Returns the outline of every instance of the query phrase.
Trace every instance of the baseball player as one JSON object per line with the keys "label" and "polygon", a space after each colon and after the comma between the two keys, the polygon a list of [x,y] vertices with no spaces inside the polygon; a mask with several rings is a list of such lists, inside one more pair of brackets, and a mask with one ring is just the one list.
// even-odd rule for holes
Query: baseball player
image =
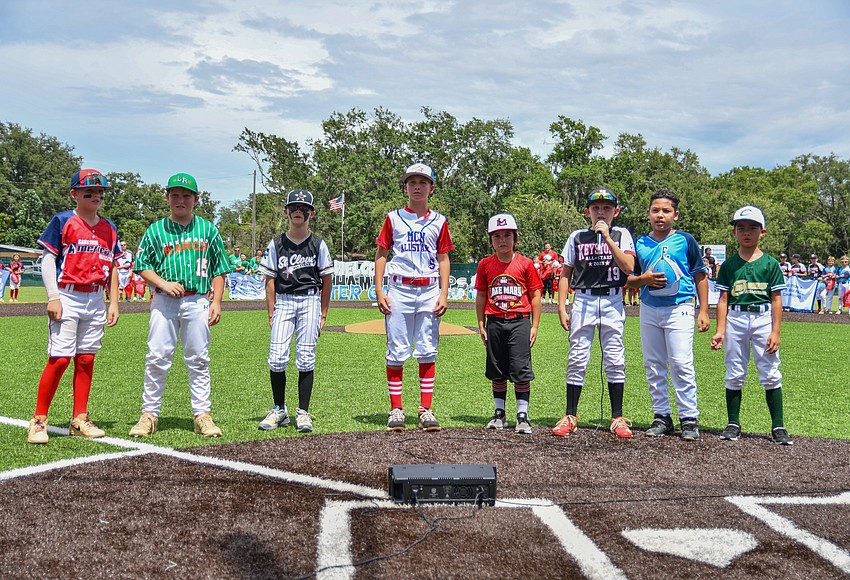
{"label": "baseball player", "polygon": [[805,277],[812,280],[816,281],[818,285],[816,290],[817,300],[817,311],[821,314],[823,314],[823,304],[825,297],[826,284],[823,279],[825,268],[818,260],[818,256],[815,254],[810,254],[810,263],[806,268]]}
{"label": "baseball player", "polygon": [[263,249],[258,248],[255,253],[255,257],[250,260],[249,262],[248,275],[254,275],[260,272],[260,266],[264,253]]}
{"label": "baseball player", "polygon": [[[398,432],[406,428],[402,402],[403,364],[410,355],[413,344],[413,355],[419,363],[420,404],[419,411],[419,427],[427,431],[439,431],[441,427],[432,410],[432,404],[440,318],[447,310],[448,283],[450,267],[448,252],[454,249],[446,217],[428,207],[429,196],[434,192],[434,173],[430,167],[419,162],[408,167],[402,178],[404,190],[408,197],[407,207],[388,213],[376,242],[378,246],[375,261],[376,298],[380,312],[384,313],[387,338],[386,369],[391,408],[386,429]],[[388,291],[384,291],[382,282],[386,272],[388,279]],[[390,249],[393,253],[392,260],[387,261]]]}
{"label": "baseball player", "polygon": [[834,256],[828,256],[827,260],[827,264],[824,270],[823,280],[826,287],[824,293],[824,303],[823,310],[820,312],[832,313],[832,304],[837,288],[836,289],[839,270]]}
{"label": "baseball player", "polygon": [[779,265],[782,272],[784,276],[789,276],[791,272],[791,263],[787,261],[787,254],[783,251],[779,256]]}
{"label": "baseball player", "polygon": [[333,261],[325,241],[310,232],[309,221],[315,214],[313,193],[300,189],[288,192],[284,213],[289,219],[289,230],[272,239],[261,259],[260,272],[264,275],[271,336],[269,359],[270,376],[274,405],[257,427],[262,430],[272,430],[289,424],[290,420],[285,402],[286,372],[292,335],[296,335],[296,367],[299,373],[298,386],[299,407],[295,416],[297,432],[310,432],[314,428],[308,410],[313,387],[316,344],[327,315],[332,287]]}
{"label": "baseball player", "polygon": [[641,288],[640,331],[644,362],[654,414],[654,419],[646,434],[650,436],[660,436],[674,432],[669,398],[668,366],[674,388],[683,440],[699,440],[696,375],[693,361],[694,307],[694,295],[699,298],[698,330],[703,333],[709,329],[708,302],[708,283],[698,244],[692,235],[672,228],[679,215],[678,209],[679,199],[671,190],[662,187],[651,196],[648,217],[652,228],[650,233],[639,238],[635,246],[637,257],[634,275],[629,277],[628,286]]}
{"label": "baseball player", "polygon": [[231,270],[220,234],[212,223],[192,213],[199,193],[195,177],[185,173],[177,173],[168,180],[166,192],[171,214],[149,226],[141,239],[134,268],[154,291],[152,301],[142,403],[142,417],[130,431],[130,436],[141,437],[153,434],[156,430],[166,381],[179,336],[183,346],[184,360],[188,369],[195,433],[208,437],[219,437],[222,433],[210,416],[209,328],[219,322],[225,275]]}
{"label": "baseball player", "polygon": [[[841,314],[844,306],[845,306],[846,296],[850,291],[850,259],[847,255],[843,255],[840,259],[840,265],[838,269],[837,280],[839,297],[837,314]],[[850,313],[850,309],[848,309],[848,313]]]}
{"label": "baseball player", "polygon": [[[113,262],[120,253],[117,231],[113,223],[97,215],[109,180],[95,169],[81,169],[71,177],[70,195],[76,202],[76,209],[55,214],[37,242],[42,248],[42,277],[48,297],[47,309],[49,326],[48,359],[39,382],[35,411],[28,430],[28,442],[33,443],[47,443],[48,411],[63,374],[73,358],[74,364],[73,388],[74,400],[73,418],[69,430],[71,436],[98,438],[106,434],[89,419],[87,409],[96,352],[100,349],[105,326],[114,326],[118,320],[118,284]],[[108,309],[104,302],[104,290],[108,283],[110,299]]]}
{"label": "baseball player", "polygon": [[488,234],[495,253],[479,262],[476,274],[476,309],[479,331],[486,348],[486,364],[485,375],[491,382],[495,408],[494,415],[487,425],[487,429],[503,429],[507,427],[506,412],[507,380],[514,382],[517,410],[515,432],[530,435],[532,430],[528,417],[530,386],[534,376],[532,369],[531,348],[536,340],[541,310],[541,290],[543,285],[531,259],[514,252],[518,238],[518,228],[514,217],[509,214],[497,214],[488,221]]}
{"label": "baseball player", "polygon": [[142,301],[144,300],[147,287],[145,280],[140,275],[133,273],[132,276],[132,285],[135,295],[135,301]]}
{"label": "baseball player", "polygon": [[[598,326],[612,411],[610,430],[619,438],[628,439],[633,437],[629,421],[622,416],[625,376],[625,350],[623,340],[625,313],[621,291],[635,266],[635,248],[633,238],[627,229],[611,224],[620,211],[616,196],[605,187],[593,191],[588,198],[585,212],[593,226],[574,231],[568,238],[562,253],[565,257],[564,272],[558,286],[558,309],[561,326],[568,332],[570,344],[566,378],[566,413],[553,430],[554,435],[566,437],[577,429],[577,411],[595,331]],[[575,292],[571,315],[566,308],[566,300],[571,287]]]}
{"label": "baseball player", "polygon": [[116,264],[118,275],[118,280],[120,291],[123,296],[125,301],[129,301],[133,299],[134,289],[132,284],[133,272],[132,268],[133,264],[132,259],[127,257],[126,242],[121,241],[122,252],[118,257]]}
{"label": "baseball player", "polygon": [[791,258],[791,265],[789,269],[789,274],[794,276],[803,277],[807,276],[807,269],[805,265],[801,263],[801,255],[794,253]]}
{"label": "baseball player", "polygon": [[766,233],[764,213],[755,206],[745,206],[736,211],[731,222],[734,235],[739,245],[738,252],[720,266],[716,286],[721,293],[717,308],[717,329],[711,340],[711,348],[716,350],[725,347],[727,426],[721,434],[722,440],[737,440],[741,433],[740,411],[743,387],[747,372],[751,348],[761,384],[764,388],[772,423],[771,439],[777,444],[789,445],[793,443],[784,425],[779,349],[782,314],[782,291],[787,285],[777,261],[759,248],[759,241]]}
{"label": "baseball player", "polygon": [[18,300],[19,290],[21,282],[21,276],[25,270],[22,262],[20,262],[20,257],[17,253],[12,255],[12,260],[9,264],[10,276],[9,275],[10,298],[10,302],[17,302]]}

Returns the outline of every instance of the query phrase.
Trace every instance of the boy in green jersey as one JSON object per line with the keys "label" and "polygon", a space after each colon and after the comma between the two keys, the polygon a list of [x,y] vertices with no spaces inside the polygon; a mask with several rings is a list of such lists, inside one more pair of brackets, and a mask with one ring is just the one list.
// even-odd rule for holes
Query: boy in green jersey
{"label": "boy in green jersey", "polygon": [[199,194],[196,179],[185,173],[178,173],[169,179],[166,191],[171,212],[169,216],[152,224],[143,235],[133,267],[152,289],[150,328],[146,362],[141,420],[129,431],[131,436],[141,437],[150,435],[156,431],[166,379],[180,334],[188,373],[195,432],[207,437],[221,436],[221,431],[210,418],[209,328],[219,322],[226,275],[231,268],[220,234],[211,222],[192,213]]}

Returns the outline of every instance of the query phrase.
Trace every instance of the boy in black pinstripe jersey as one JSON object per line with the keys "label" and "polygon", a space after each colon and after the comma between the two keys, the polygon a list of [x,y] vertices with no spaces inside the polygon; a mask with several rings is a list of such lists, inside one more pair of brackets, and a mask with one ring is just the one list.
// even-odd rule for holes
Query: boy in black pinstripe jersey
{"label": "boy in black pinstripe jersey", "polygon": [[313,427],[308,409],[313,386],[316,343],[327,316],[332,286],[333,262],[325,242],[310,232],[309,221],[315,214],[312,193],[306,190],[293,190],[287,194],[285,214],[290,218],[288,230],[271,240],[261,260],[259,271],[264,274],[271,335],[269,362],[274,404],[258,427],[262,430],[272,430],[289,424],[290,420],[284,398],[286,383],[285,371],[289,360],[289,351],[292,334],[296,333],[296,367],[299,371],[298,390],[299,407],[296,414],[296,427],[299,432],[311,432]]}

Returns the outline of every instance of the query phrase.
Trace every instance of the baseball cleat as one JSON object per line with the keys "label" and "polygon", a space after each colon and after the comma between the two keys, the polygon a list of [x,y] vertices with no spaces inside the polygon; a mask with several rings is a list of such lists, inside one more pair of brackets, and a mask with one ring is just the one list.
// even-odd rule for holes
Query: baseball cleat
{"label": "baseball cleat", "polygon": [[505,410],[497,409],[491,419],[488,423],[486,427],[488,429],[502,429],[507,428],[508,425],[506,419]]}
{"label": "baseball cleat", "polygon": [[276,406],[268,411],[266,416],[258,425],[258,429],[266,431],[273,430],[282,426],[286,426],[290,424],[290,419],[286,407],[282,409]]}
{"label": "baseball cleat", "polygon": [[69,435],[88,438],[100,438],[105,436],[105,432],[101,429],[95,426],[86,413],[84,413],[75,417],[71,422],[69,429]]}
{"label": "baseball cleat", "polygon": [[49,438],[47,432],[47,417],[43,415],[39,416],[34,416],[29,423],[28,434],[28,442],[34,444],[43,444],[48,442]]}
{"label": "baseball cleat", "polygon": [[630,428],[632,422],[621,416],[619,416],[611,419],[610,431],[616,435],[619,439],[629,439],[633,438],[633,434]]}
{"label": "baseball cleat", "polygon": [[390,411],[387,426],[387,431],[402,431],[406,429],[404,411],[400,408],[394,408]]}
{"label": "baseball cleat", "polygon": [[306,411],[299,408],[296,413],[296,428],[298,432],[313,432],[313,427],[310,414]]}
{"label": "baseball cleat", "polygon": [[658,437],[673,433],[674,429],[672,419],[670,415],[658,415],[656,414],[652,423],[645,433],[649,436]]}
{"label": "baseball cleat", "polygon": [[205,437],[220,437],[222,433],[221,429],[214,423],[209,413],[201,413],[194,418],[194,431],[196,434],[200,434]]}
{"label": "baseball cleat", "polygon": [[532,428],[529,422],[528,417],[526,413],[518,413],[516,417],[516,421],[515,432],[521,434],[532,434]]}
{"label": "baseball cleat", "polygon": [[777,427],[772,430],[771,437],[772,441],[777,444],[782,445],[793,445],[793,442],[787,431],[784,427]]}
{"label": "baseball cleat", "polygon": [[428,431],[440,431],[441,427],[434,414],[430,408],[425,408],[420,411],[419,416],[419,428]]}
{"label": "baseball cleat", "polygon": [[698,420],[696,419],[687,418],[687,419],[680,419],[681,435],[683,440],[691,441],[698,440],[700,436],[698,425]]}
{"label": "baseball cleat", "polygon": [[566,437],[577,430],[577,417],[572,415],[565,415],[556,425],[552,431],[553,435]]}
{"label": "baseball cleat", "polygon": [[735,441],[738,440],[741,434],[741,426],[734,423],[729,423],[720,435],[721,440]]}
{"label": "baseball cleat", "polygon": [[129,435],[135,437],[146,437],[157,431],[158,417],[152,413],[146,412],[142,414],[142,415],[139,421],[133,426],[129,432]]}

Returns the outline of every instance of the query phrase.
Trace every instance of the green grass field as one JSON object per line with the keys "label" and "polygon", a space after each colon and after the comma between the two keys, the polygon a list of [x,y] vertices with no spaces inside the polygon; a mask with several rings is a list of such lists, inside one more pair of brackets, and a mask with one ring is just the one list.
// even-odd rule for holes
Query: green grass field
{"label": "green grass field", "polygon": [[[208,444],[296,436],[293,427],[267,432],[256,430],[271,402],[267,360],[269,333],[266,315],[261,311],[225,312],[221,323],[213,329],[211,354],[213,416],[224,432],[222,439],[206,440],[193,434],[186,371],[179,349],[168,381],[159,430],[148,442],[177,448]],[[786,422],[791,434],[850,439],[840,357],[846,356],[846,326],[815,323],[784,323],[782,349]],[[311,406],[316,432],[384,430],[389,405],[384,368],[384,336],[325,332],[318,342],[315,388]],[[123,438],[139,416],[148,323],[148,314],[125,314],[116,327],[107,329],[102,352],[98,353],[89,410],[93,420],[111,436]],[[483,375],[485,350],[478,336],[445,336],[440,341],[434,409],[444,427],[482,427],[493,413],[490,387]],[[29,420],[34,408],[38,379],[46,359],[46,317],[0,317],[5,355],[0,362],[0,415]],[[542,435],[564,414],[567,337],[554,314],[543,314],[533,357],[536,379],[532,385],[530,415],[536,434]],[[27,445],[24,429],[0,425],[0,470],[101,452],[104,447],[90,441],[52,435],[48,446]],[[723,354],[710,350],[708,333],[697,335],[695,351],[703,430],[721,429],[726,425]],[[638,429],[647,427],[652,416],[640,349],[637,318],[629,317],[626,325],[627,381],[624,411]],[[607,425],[611,409],[601,388],[599,348],[593,350],[579,412],[580,426]],[[742,410],[744,431],[768,433],[770,424],[763,393],[751,364]],[[67,371],[50,410],[50,424],[67,427],[72,410],[71,369]],[[338,326],[380,318],[374,309],[331,308],[327,325]],[[415,360],[406,365],[404,399],[407,409],[415,409],[419,402]],[[475,326],[475,311],[450,309],[443,320],[465,326]],[[296,370],[290,361],[288,399],[290,409],[297,407]],[[408,415],[409,427],[414,425],[412,412]],[[512,395],[507,409],[512,416]]]}

